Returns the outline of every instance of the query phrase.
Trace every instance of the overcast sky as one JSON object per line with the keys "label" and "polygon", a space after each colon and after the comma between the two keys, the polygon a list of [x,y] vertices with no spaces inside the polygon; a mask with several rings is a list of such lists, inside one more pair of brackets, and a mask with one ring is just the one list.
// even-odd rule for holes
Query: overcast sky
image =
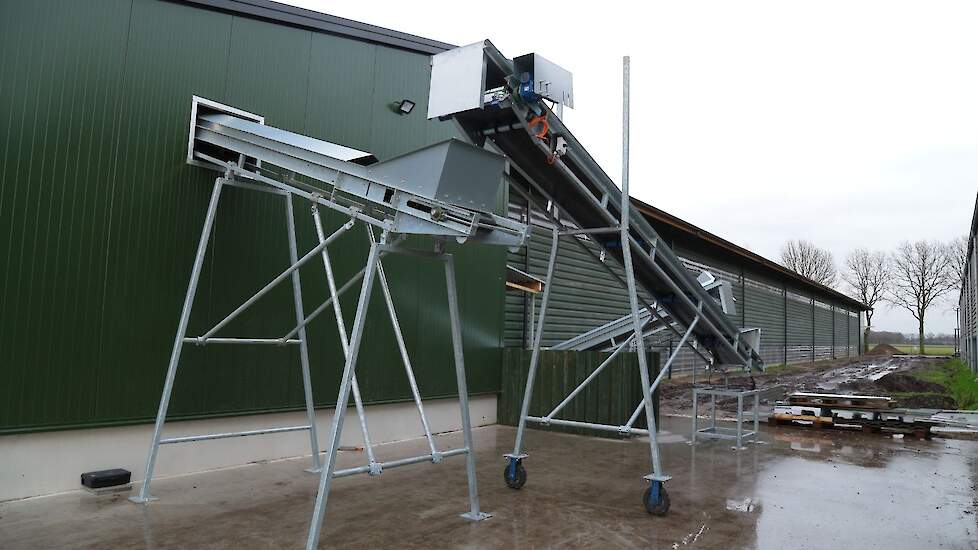
{"label": "overcast sky", "polygon": [[[978,175],[978,2],[815,1],[811,2],[559,2],[555,4],[491,4],[453,1],[405,2],[290,0],[291,4],[459,45],[490,39],[508,58],[535,51],[574,73],[575,109],[565,110],[564,121],[613,179],[621,181],[621,56],[632,58],[632,195],[775,261],[786,238],[805,238],[831,250],[840,266],[849,250],[858,246],[890,251],[900,240],[947,239],[966,233],[974,209]],[[877,329],[916,332],[916,322],[908,313],[879,307],[873,322]],[[927,331],[948,332],[954,329],[953,298],[929,313]]]}

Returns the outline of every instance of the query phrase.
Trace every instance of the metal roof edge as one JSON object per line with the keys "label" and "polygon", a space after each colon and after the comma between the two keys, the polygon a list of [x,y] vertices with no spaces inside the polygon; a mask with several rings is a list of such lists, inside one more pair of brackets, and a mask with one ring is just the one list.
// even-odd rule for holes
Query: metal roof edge
{"label": "metal roof edge", "polygon": [[454,45],[381,27],[268,0],[166,0],[179,3],[267,20],[284,24],[391,46],[420,53],[433,54],[454,48]]}
{"label": "metal roof edge", "polygon": [[781,265],[688,222],[631,196],[631,203],[636,207],[646,216],[660,222],[667,224],[683,233],[706,242],[759,265],[764,268],[776,272],[780,277],[793,280],[815,291],[829,295],[861,311],[870,310],[867,305],[845,294],[807,278]]}

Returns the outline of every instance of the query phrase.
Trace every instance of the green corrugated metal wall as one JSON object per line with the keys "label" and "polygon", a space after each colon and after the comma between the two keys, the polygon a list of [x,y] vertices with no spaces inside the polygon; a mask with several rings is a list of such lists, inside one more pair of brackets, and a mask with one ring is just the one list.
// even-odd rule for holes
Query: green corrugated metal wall
{"label": "green corrugated metal wall", "polygon": [[[831,304],[828,297],[813,302],[812,294],[804,295],[793,285],[771,279],[761,274],[749,262],[737,263],[725,258],[717,257],[687,241],[672,243],[673,249],[694,273],[704,268],[720,279],[730,283],[736,303],[736,313],[728,316],[737,327],[761,328],[761,355],[766,365],[792,363],[859,355],[859,318],[839,304]],[[544,345],[552,345],[626,314],[629,308],[624,286],[565,236],[559,248],[551,304],[544,333]],[[529,345],[530,297],[522,292],[509,291],[506,300],[506,347],[525,347]],[[509,253],[507,261],[513,266],[541,278],[545,277],[551,237],[545,230],[534,228],[534,234],[527,249]],[[683,349],[673,364],[677,371],[702,363],[692,352]],[[511,217],[527,221],[525,201],[514,196],[508,210]],[[611,258],[606,263],[621,276],[621,267]],[[545,223],[544,217],[535,212],[533,221],[538,224]],[[537,298],[534,315],[539,316],[540,298]],[[599,247],[583,241],[597,253]],[[659,350],[665,354],[671,348],[665,347]]]}
{"label": "green corrugated metal wall", "polygon": [[[4,2],[0,4],[0,312],[0,433],[149,421],[154,414],[214,173],[185,165],[190,99],[193,93],[264,115],[268,124],[371,151],[381,159],[454,135],[452,125],[425,121],[423,109],[408,116],[395,115],[388,105],[405,97],[422,103],[427,94],[428,56],[330,35],[158,0],[101,0],[97,2]],[[200,334],[288,265],[282,198],[237,189],[225,189],[188,333]],[[173,395],[171,416],[182,418],[290,409],[302,406],[297,350],[271,347],[211,346],[186,348]],[[423,395],[446,396],[455,394],[442,268],[408,259],[392,258],[385,263]],[[503,322],[504,249],[472,245],[456,250],[470,391],[498,392]],[[375,291],[358,376],[367,402],[384,402],[410,397],[383,305]],[[342,357],[335,328],[326,317],[312,325],[310,347],[317,405],[334,403]],[[289,285],[282,285],[224,331],[228,336],[279,337],[294,323]],[[359,227],[330,249],[341,282],[363,267],[367,237]],[[307,312],[327,296],[322,270],[311,262],[302,272]],[[300,250],[314,247],[315,235],[305,201],[296,201]],[[351,323],[357,293],[351,292],[341,301]],[[341,217],[332,215],[326,225],[337,228]]]}

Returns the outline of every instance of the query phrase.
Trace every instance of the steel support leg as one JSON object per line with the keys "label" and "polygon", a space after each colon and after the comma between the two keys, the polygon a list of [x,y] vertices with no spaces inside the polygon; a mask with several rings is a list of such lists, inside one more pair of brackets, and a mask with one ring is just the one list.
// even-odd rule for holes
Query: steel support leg
{"label": "steel support leg", "polygon": [[149,449],[142,486],[138,494],[129,498],[132,502],[143,503],[156,499],[151,496],[150,489],[159,448],[162,431],[166,416],[175,377],[193,304],[206,251],[212,231],[223,183],[227,182],[222,176],[215,180],[191,272],[189,284],[178,325],[165,380],[154,428],[153,438]]}
{"label": "steel support leg", "polygon": [[650,485],[643,497],[646,511],[658,515],[666,514],[670,502],[662,483],[670,478],[662,473],[657,438],[657,431],[652,398],[652,387],[650,378],[636,283],[632,255],[632,241],[630,235],[629,154],[630,60],[626,55],[623,59],[623,103],[622,190],[619,225],[621,246],[633,327],[635,338],[643,396],[648,428],[652,473],[644,478],[650,481]]}
{"label": "steel support leg", "polygon": [[306,546],[307,550],[316,550],[326,509],[327,501],[336,465],[336,461],[345,414],[349,399],[353,377],[363,337],[368,305],[374,279],[379,251],[374,245],[369,253],[353,326],[349,354],[347,355],[338,395],[329,438],[329,446],[320,476],[320,480]]}
{"label": "steel support leg", "polygon": [[457,299],[457,289],[454,268],[454,260],[452,255],[445,255],[445,273],[452,339],[460,406],[461,421],[465,447],[467,448],[466,459],[466,469],[468,482],[470,511],[460,515],[464,518],[474,521],[478,521],[489,518],[491,514],[481,512],[478,494],[474,446],[471,431],[471,422],[468,398],[460,317]]}
{"label": "steel support leg", "polygon": [[552,231],[552,240],[545,285],[537,327],[534,333],[534,340],[529,368],[513,451],[510,455],[504,455],[509,459],[510,468],[517,469],[519,462],[527,456],[523,452],[523,440],[527,417],[532,397],[533,387],[537,370],[542,339],[552,286],[552,282],[559,241],[559,235],[556,225]]}
{"label": "steel support leg", "polygon": [[737,411],[736,446],[737,450],[742,449],[743,418],[743,396],[738,394],[737,399]]}
{"label": "steel support leg", "polygon": [[[327,248],[323,248],[321,254],[325,270],[341,345],[345,359],[349,354],[349,343],[333,272]],[[352,393],[367,457],[371,475],[379,475],[381,472],[374,455],[368,429],[365,412],[355,373],[352,379]],[[324,243],[326,239],[321,218],[318,208],[314,203],[312,210],[317,236],[320,243]],[[298,325],[302,325],[301,318]]]}
{"label": "steel support leg", "polygon": [[759,439],[759,393],[755,393],[754,396],[753,426],[754,432],[753,441],[756,443],[760,442]]}
{"label": "steel support leg", "polygon": [[[309,433],[312,462],[312,466],[309,471],[317,472],[321,469],[316,422],[316,415],[313,395],[308,352],[308,342],[304,326],[298,334],[300,340],[299,347],[305,404],[309,426]],[[294,211],[291,192],[284,196],[286,208],[286,225],[289,243],[290,262],[294,264],[298,262],[298,253],[295,226]],[[301,323],[305,316],[303,307],[300,275],[298,270],[293,270],[291,276],[292,280],[295,314],[297,323]]]}

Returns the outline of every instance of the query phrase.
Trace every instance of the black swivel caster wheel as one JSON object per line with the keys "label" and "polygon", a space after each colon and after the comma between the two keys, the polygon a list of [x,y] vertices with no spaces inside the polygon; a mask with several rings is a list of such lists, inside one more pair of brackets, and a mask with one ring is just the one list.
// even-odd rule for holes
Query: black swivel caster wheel
{"label": "black swivel caster wheel", "polygon": [[670,505],[670,501],[669,496],[665,488],[661,482],[652,481],[651,484],[658,484],[658,488],[657,495],[653,495],[653,486],[651,485],[647,488],[643,494],[643,505],[648,513],[655,516],[664,516],[668,512]]}
{"label": "black swivel caster wheel", "polygon": [[512,489],[519,489],[523,487],[527,478],[527,474],[521,460],[516,460],[512,463],[508,464],[504,470],[504,479],[508,487]]}

